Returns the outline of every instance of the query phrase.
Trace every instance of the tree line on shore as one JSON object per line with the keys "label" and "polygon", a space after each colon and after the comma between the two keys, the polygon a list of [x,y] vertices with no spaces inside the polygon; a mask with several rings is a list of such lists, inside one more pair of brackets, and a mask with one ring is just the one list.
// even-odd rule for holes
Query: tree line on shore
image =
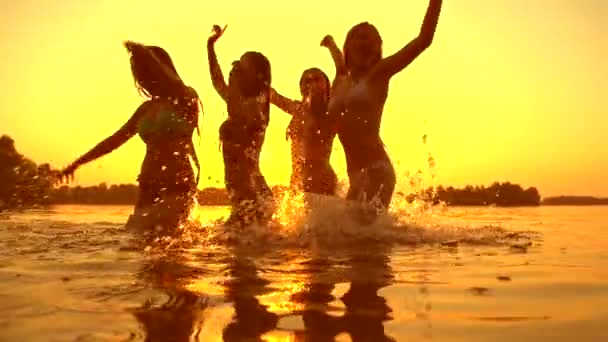
{"label": "tree line on shore", "polygon": [[507,182],[495,182],[489,186],[474,186],[468,185],[462,188],[448,187],[441,186],[435,187],[430,187],[420,192],[411,194],[405,197],[410,202],[419,199],[436,203],[443,203],[454,206],[481,206],[485,205],[506,206],[537,206],[541,204],[541,197],[539,191],[534,187],[524,189],[520,185]]}
{"label": "tree line on shore", "polygon": [[[14,139],[4,134],[0,139],[0,209],[26,208],[59,204],[84,204],[133,205],[137,199],[138,187],[134,184],[118,184],[108,185],[104,183],[93,186],[57,186],[55,180],[58,171],[54,169],[47,163],[38,165],[18,152],[15,147]],[[507,182],[496,182],[488,186],[466,186],[461,188],[437,186],[404,196],[408,202],[422,200],[456,206],[481,206],[485,205],[506,206],[571,205],[608,205],[608,198],[600,198],[581,196],[562,196],[545,198],[541,202],[541,195],[535,187],[524,189],[520,185]],[[197,196],[200,205],[228,205],[228,196],[225,188],[209,187],[198,191]],[[277,184],[272,190],[277,194],[287,191],[287,187]]]}

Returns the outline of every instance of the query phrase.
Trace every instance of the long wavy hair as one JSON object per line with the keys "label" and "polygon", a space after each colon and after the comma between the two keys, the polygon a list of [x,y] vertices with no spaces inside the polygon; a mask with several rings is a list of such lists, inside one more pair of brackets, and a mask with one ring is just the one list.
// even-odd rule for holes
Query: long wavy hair
{"label": "long wavy hair", "polygon": [[375,56],[371,56],[376,63],[382,59],[382,38],[377,28],[373,25],[368,22],[361,22],[350,29],[347,34],[345,40],[343,47],[344,60],[347,68],[350,70],[352,65],[352,48],[354,47],[353,43],[357,37],[362,34],[370,34],[372,39],[377,40],[380,44],[380,49]]}
{"label": "long wavy hair", "polygon": [[190,123],[197,128],[198,135],[200,135],[198,116],[200,111],[202,111],[202,102],[195,90],[184,83],[178,73],[169,54],[163,48],[156,46],[149,46],[129,41],[123,43],[129,53],[132,74],[134,78],[136,88],[141,95],[150,99],[164,99],[174,104]]}
{"label": "long wavy hair", "polygon": [[271,81],[271,66],[269,60],[261,52],[249,51],[242,55],[238,61],[233,62],[229,75],[228,82],[229,89],[228,100],[228,110],[229,116],[236,115],[239,111],[239,106],[244,98],[258,97],[262,95],[266,95],[264,101],[262,114],[268,118],[270,107],[269,93]]}

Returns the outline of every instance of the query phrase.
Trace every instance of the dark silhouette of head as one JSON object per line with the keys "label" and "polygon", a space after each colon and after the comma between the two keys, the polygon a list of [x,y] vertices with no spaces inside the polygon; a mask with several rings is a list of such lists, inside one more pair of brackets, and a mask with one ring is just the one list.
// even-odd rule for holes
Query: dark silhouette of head
{"label": "dark silhouette of head", "polygon": [[322,70],[313,67],[305,70],[302,74],[299,83],[300,92],[302,96],[315,96],[319,95],[324,98],[329,99],[330,82],[328,77]]}
{"label": "dark silhouette of head", "polygon": [[[300,91],[305,101],[309,101],[309,111],[317,120],[326,114],[330,96],[330,81],[326,74],[321,70],[317,68],[309,68],[303,72],[299,82]],[[321,124],[321,122],[317,122],[317,124]]]}
{"label": "dark silhouette of head", "polygon": [[169,55],[163,48],[156,46],[147,46],[142,44],[131,42],[126,42],[125,45],[130,55],[131,70],[138,90],[144,95],[151,98],[166,98],[179,97],[183,92],[184,86]]}
{"label": "dark silhouette of head", "polygon": [[196,91],[192,88],[185,85],[178,73],[169,54],[163,48],[156,46],[149,46],[129,41],[124,44],[130,55],[130,59],[131,69],[138,91],[145,96],[152,99],[156,98],[172,100],[176,105],[182,109],[188,118],[196,125],[198,125],[198,116],[200,100]]}
{"label": "dark silhouette of head", "polygon": [[382,39],[379,32],[375,26],[367,22],[362,22],[352,27],[347,34],[343,49],[346,67],[352,72],[359,73],[364,73],[370,70],[375,64],[381,60],[382,56]]}
{"label": "dark silhouette of head", "polygon": [[239,60],[234,62],[230,72],[229,81],[233,88],[235,85],[242,97],[253,97],[258,96],[269,91],[271,83],[271,68],[269,60],[261,53],[253,51],[249,51],[244,53]]}

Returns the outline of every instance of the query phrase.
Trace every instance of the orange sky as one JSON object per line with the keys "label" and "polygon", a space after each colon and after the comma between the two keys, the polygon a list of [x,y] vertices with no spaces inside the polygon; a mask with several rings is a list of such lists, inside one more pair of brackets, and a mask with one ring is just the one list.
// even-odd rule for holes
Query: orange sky
{"label": "orange sky", "polygon": [[[397,168],[401,190],[408,190],[406,173],[422,170],[427,185],[488,184],[495,180],[516,182],[526,186],[537,186],[544,196],[566,193],[608,196],[608,147],[604,140],[608,135],[608,24],[608,0],[447,0],[444,6],[433,46],[392,81],[381,133]],[[318,45],[322,37],[330,32],[340,44],[351,25],[366,20],[375,24],[383,35],[385,55],[394,52],[417,34],[427,5],[427,0],[329,1],[286,2],[277,0],[215,2],[195,0],[154,1],[134,0],[38,0],[0,1],[0,48],[4,55],[0,67],[0,133],[14,136],[19,150],[37,162],[50,162],[58,168],[66,165],[124,124],[141,101],[134,87],[126,52],[120,43],[127,39],[163,46],[170,53],[182,78],[199,92],[205,105],[202,143],[198,149],[203,168],[201,186],[222,185],[223,166],[217,142],[219,125],[226,116],[224,104],[211,86],[204,46],[213,23],[230,25],[217,46],[218,57],[224,69],[245,50],[260,50],[268,56],[273,66],[273,86],[286,95],[298,96],[298,79],[303,69],[316,65],[333,77],[330,55]],[[77,181],[82,184],[134,182],[144,153],[144,143],[137,137],[115,152],[78,170]],[[262,157],[262,168],[270,184],[287,183],[289,170],[289,147],[283,136],[289,117],[274,107]],[[436,160],[435,179],[431,181],[422,135],[427,133],[429,150]],[[344,154],[338,141],[331,161],[344,179]]]}

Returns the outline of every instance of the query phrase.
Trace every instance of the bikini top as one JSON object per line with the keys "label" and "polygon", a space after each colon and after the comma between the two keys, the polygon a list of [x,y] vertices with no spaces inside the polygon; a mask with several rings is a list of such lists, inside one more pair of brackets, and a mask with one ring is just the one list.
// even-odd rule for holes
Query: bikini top
{"label": "bikini top", "polygon": [[[169,144],[181,140],[191,140],[193,132],[196,127],[193,123],[189,122],[184,116],[177,113],[175,109],[170,107],[162,107],[145,114],[139,121],[137,126],[138,134],[144,143],[147,145]],[[197,173],[196,182],[198,182],[200,175],[200,164],[193,147],[187,153],[192,157],[197,169]]]}

